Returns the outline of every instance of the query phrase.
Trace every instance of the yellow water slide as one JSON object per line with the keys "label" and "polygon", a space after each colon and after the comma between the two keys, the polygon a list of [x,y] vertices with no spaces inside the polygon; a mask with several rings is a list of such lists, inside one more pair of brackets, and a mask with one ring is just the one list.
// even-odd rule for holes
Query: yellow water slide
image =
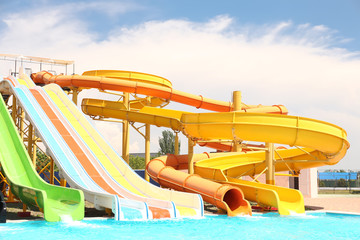
{"label": "yellow water slide", "polygon": [[[302,169],[335,164],[344,157],[349,146],[345,130],[335,125],[321,121],[307,118],[270,114],[243,113],[233,112],[226,113],[183,114],[181,120],[183,124],[183,132],[187,135],[202,139],[230,139],[234,138],[252,141],[258,141],[284,144],[297,147],[298,148],[275,150],[275,171],[298,171]],[[255,151],[225,156],[199,161],[195,165],[195,172],[203,177],[213,179],[219,182],[225,182],[240,187],[248,200],[256,201],[268,205],[277,207],[280,214],[289,214],[293,212],[299,213],[304,212],[302,195],[297,191],[266,184],[261,184],[239,180],[241,176],[249,175],[253,176],[265,172],[267,165],[265,161],[266,157],[266,151]]]}
{"label": "yellow water slide", "polygon": [[[240,139],[249,141],[268,142],[297,146],[297,148],[275,150],[275,171],[298,171],[302,169],[334,164],[343,158],[349,146],[346,136],[346,132],[338,126],[325,122],[307,118],[274,114],[248,113],[233,112],[223,113],[192,113],[148,107],[144,107],[138,112],[130,112],[121,107],[121,103],[109,101],[92,99],[83,99],[82,108],[85,113],[110,118],[116,118],[162,126],[182,131],[188,137],[205,140],[220,139]],[[197,161],[194,168],[195,173],[205,178],[211,179],[221,183],[225,183],[237,186],[242,190],[246,199],[277,208],[280,214],[288,215],[293,212],[304,213],[304,206],[302,194],[297,190],[272,185],[246,181],[237,178],[248,175],[254,176],[266,170],[265,151],[247,152],[222,154],[218,158],[216,154],[207,159]]]}

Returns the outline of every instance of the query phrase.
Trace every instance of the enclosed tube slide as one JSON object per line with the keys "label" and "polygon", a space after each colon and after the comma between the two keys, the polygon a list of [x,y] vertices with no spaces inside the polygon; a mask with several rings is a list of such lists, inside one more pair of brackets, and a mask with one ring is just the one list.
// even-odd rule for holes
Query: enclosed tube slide
{"label": "enclosed tube slide", "polygon": [[[234,193],[229,193],[230,197],[227,196],[223,197],[224,204],[214,197],[210,198],[206,196],[209,190],[208,185],[202,183],[202,188],[196,187],[197,191],[207,192],[202,195],[205,200],[223,209],[228,210],[229,215],[235,214],[230,210],[226,209],[227,205],[234,206],[240,202],[241,209],[246,206],[242,199],[243,195],[247,201],[248,200],[267,206],[271,206],[278,209],[279,214],[284,215],[289,215],[295,213],[300,214],[305,212],[303,196],[300,191],[282,187],[237,179],[228,177],[227,181],[217,181],[216,179],[210,178],[222,184],[226,190],[231,185],[240,189],[241,189],[242,196],[238,195],[231,195]],[[169,155],[152,160],[148,165],[147,168],[152,177],[161,183],[162,185],[171,187],[185,191],[190,191],[181,187],[182,181],[184,186],[188,186],[191,180],[178,177],[185,174],[177,170],[188,169],[188,155]],[[201,160],[216,158],[222,156],[238,155],[235,153],[203,153],[194,155],[194,162],[201,162]],[[157,169],[158,161],[163,162],[163,165],[168,167],[167,172],[172,174],[165,174]],[[194,184],[198,179],[192,179]],[[155,172],[159,172],[157,176]]]}
{"label": "enclosed tube slide", "polygon": [[[251,215],[251,207],[248,201],[245,200],[242,192],[239,188],[224,184],[219,184],[196,175],[190,175],[184,172],[176,170],[174,167],[179,165],[178,158],[180,157],[173,155],[159,157],[150,161],[146,168],[149,175],[162,186],[181,191],[201,194],[204,200],[218,207],[227,211],[228,216]],[[186,158],[188,156],[182,156]]]}

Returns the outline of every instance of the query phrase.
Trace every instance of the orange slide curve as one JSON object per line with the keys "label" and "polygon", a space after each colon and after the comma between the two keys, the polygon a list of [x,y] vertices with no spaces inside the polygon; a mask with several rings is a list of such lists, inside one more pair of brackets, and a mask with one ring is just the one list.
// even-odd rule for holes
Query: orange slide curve
{"label": "orange slide curve", "polygon": [[[250,203],[244,199],[244,194],[239,188],[226,184],[220,184],[203,178],[197,175],[184,172],[178,170],[187,169],[187,155],[176,155],[170,154],[168,155],[159,157],[150,161],[146,168],[149,175],[162,186],[170,188],[175,190],[194,193],[199,193],[205,201],[227,211],[228,216],[248,215],[252,215]],[[204,154],[198,154],[194,155],[197,161],[208,158],[208,156],[205,152]]]}
{"label": "orange slide curve", "polygon": [[[166,79],[153,75],[135,72],[121,71],[96,70],[92,71],[84,72],[83,76],[77,75],[59,75],[55,76],[48,72],[44,71],[32,74],[33,81],[38,84],[46,84],[55,83],[62,87],[94,88],[104,90],[109,90],[139,94],[161,98],[172,101],[203,109],[220,112],[227,112],[232,111],[233,107],[231,102],[215,100],[179,91],[172,88],[170,82]],[[241,109],[245,112],[253,112],[287,114],[288,112],[286,108],[282,105],[265,106],[261,105],[249,105],[242,103]],[[157,79],[159,83],[154,85],[153,79]],[[109,72],[114,73],[112,76]],[[110,75],[112,77],[106,77]]]}

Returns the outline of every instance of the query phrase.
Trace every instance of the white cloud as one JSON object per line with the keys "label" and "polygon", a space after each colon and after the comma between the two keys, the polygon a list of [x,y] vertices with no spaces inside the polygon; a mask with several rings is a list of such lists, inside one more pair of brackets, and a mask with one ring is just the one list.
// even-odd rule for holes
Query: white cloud
{"label": "white cloud", "polygon": [[24,55],[33,53],[35,54],[48,55],[54,53],[56,54],[69,47],[74,48],[85,45],[91,44],[93,38],[92,34],[85,31],[85,24],[71,15],[64,14],[61,8],[39,8],[28,12],[24,12],[7,15],[7,17],[2,21],[6,24],[6,28],[1,32],[2,36],[0,40],[0,46],[7,51],[11,53],[20,53]]}
{"label": "white cloud", "polygon": [[[76,60],[76,68],[78,72],[93,69],[123,69],[150,73],[167,78],[172,82],[175,89],[220,100],[229,101],[233,90],[241,90],[244,102],[251,104],[283,104],[288,107],[291,114],[333,121],[348,131],[353,148],[348,154],[344,162],[353,168],[360,169],[360,150],[356,148],[360,143],[360,134],[358,130],[360,99],[360,62],[359,53],[352,52],[336,47],[343,41],[348,41],[337,36],[335,31],[322,25],[315,26],[308,23],[296,26],[291,22],[282,22],[272,25],[257,26],[243,25],[228,16],[219,16],[203,23],[173,19],[165,21],[149,21],[132,27],[114,26],[109,37],[102,41],[96,41],[93,33],[88,33],[86,23],[71,15],[59,15],[57,10],[48,9],[43,15],[26,13],[10,15],[4,20],[8,27],[1,32],[0,49],[23,54]],[[103,133],[110,138],[114,138],[114,129],[121,135],[121,129],[97,124]],[[131,138],[134,149],[143,149],[140,138],[133,134]],[[152,141],[152,151],[158,151],[157,142]],[[182,141],[182,152],[186,152],[187,141]],[[154,129],[154,136],[159,136],[160,129]]]}

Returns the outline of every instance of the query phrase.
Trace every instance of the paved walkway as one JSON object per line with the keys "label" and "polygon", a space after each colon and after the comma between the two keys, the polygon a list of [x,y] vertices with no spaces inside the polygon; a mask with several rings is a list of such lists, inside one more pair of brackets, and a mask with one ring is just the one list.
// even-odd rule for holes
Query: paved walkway
{"label": "paved walkway", "polygon": [[304,200],[305,206],[309,206],[317,208],[320,210],[336,211],[349,212],[356,213],[360,213],[360,195],[331,195],[323,194],[325,195],[320,195],[316,198],[304,198]]}

